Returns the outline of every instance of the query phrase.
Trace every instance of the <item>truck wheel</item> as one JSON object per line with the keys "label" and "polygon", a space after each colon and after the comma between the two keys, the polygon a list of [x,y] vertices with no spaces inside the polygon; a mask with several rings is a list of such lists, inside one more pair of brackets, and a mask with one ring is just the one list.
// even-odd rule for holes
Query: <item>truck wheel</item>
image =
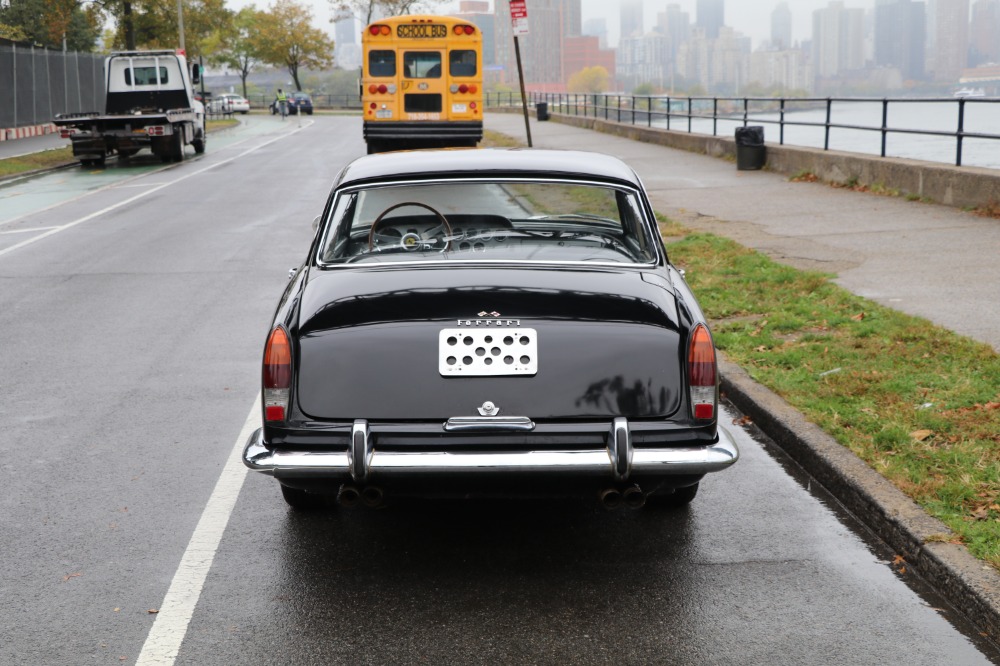
{"label": "truck wheel", "polygon": [[181,162],[184,158],[184,144],[182,134],[176,131],[172,136],[171,143],[170,157],[174,161]]}
{"label": "truck wheel", "polygon": [[206,143],[207,139],[203,131],[199,133],[197,138],[193,140],[191,145],[194,147],[196,154],[204,154],[206,147]]}

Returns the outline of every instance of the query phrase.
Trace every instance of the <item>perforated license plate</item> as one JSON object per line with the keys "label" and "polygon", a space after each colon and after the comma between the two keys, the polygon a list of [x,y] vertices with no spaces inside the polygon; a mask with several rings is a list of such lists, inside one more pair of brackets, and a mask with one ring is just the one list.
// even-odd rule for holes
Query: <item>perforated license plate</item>
{"label": "perforated license plate", "polygon": [[442,376],[489,376],[534,375],[538,370],[537,331],[530,328],[468,329],[450,328],[439,331],[439,371]]}

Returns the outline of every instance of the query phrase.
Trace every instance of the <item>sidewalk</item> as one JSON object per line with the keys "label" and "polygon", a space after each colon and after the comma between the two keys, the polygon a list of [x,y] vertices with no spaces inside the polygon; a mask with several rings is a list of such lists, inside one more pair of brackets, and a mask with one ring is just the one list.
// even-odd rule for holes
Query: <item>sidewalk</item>
{"label": "sidewalk", "polygon": [[[979,217],[954,208],[835,188],[819,183],[792,183],[785,176],[762,171],[737,171],[735,164],[720,159],[626,139],[551,121],[541,122],[530,119],[534,147],[590,150],[618,156],[634,168],[643,180],[656,210],[688,226],[725,236],[792,266],[836,274],[835,282],[854,293],[894,309],[931,320],[937,324],[1000,349],[1000,220]],[[525,132],[523,115],[487,113],[484,127],[524,140]]]}
{"label": "sidewalk", "polygon": [[71,140],[61,138],[58,133],[49,134],[33,137],[0,141],[0,160],[38,152],[69,146]]}

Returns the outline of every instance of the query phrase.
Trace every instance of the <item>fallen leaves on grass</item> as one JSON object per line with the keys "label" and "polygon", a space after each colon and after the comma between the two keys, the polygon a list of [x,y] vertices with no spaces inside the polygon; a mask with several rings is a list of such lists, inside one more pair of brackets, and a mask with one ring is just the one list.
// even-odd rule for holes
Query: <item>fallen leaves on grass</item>
{"label": "fallen leaves on grass", "polygon": [[921,429],[909,433],[909,435],[913,440],[921,442],[925,441],[933,435],[933,431],[925,429]]}

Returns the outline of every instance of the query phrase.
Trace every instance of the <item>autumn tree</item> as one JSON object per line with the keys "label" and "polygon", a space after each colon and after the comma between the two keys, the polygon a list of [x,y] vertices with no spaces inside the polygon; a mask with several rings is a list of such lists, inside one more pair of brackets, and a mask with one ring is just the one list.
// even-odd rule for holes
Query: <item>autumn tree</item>
{"label": "autumn tree", "polygon": [[17,41],[25,41],[52,48],[62,48],[64,44],[68,50],[89,52],[93,51],[99,32],[101,20],[98,8],[92,5],[82,6],[78,0],[12,0],[8,3],[0,3],[0,36]]}
{"label": "autumn tree", "polygon": [[234,16],[231,33],[226,41],[224,48],[216,52],[210,60],[215,64],[223,64],[228,66],[239,74],[242,84],[243,96],[247,98],[247,79],[250,73],[261,64],[262,60],[259,47],[259,24],[261,12],[252,5],[239,10]]}
{"label": "autumn tree", "polygon": [[379,17],[423,13],[432,13],[443,2],[441,0],[329,0],[334,10],[341,12],[349,12],[361,21],[362,25],[367,25]]}
{"label": "autumn tree", "polygon": [[291,0],[278,0],[274,7],[259,14],[257,20],[256,41],[260,60],[273,65],[286,67],[294,82],[295,88],[301,92],[300,69],[318,69],[330,67],[333,61],[334,42],[326,33],[312,26],[312,15],[309,9]]}
{"label": "autumn tree", "polygon": [[[176,0],[105,0],[104,8],[116,21],[118,26],[114,42],[114,48],[135,49],[176,49],[180,43]],[[183,11],[185,34],[185,49],[189,58],[193,59],[199,56],[211,56],[218,51],[233,31],[234,13],[225,7],[225,0],[184,0]]]}
{"label": "autumn tree", "polygon": [[603,66],[596,66],[586,68],[572,75],[567,84],[567,89],[570,92],[587,93],[598,93],[606,91],[608,89],[610,78],[608,71]]}

